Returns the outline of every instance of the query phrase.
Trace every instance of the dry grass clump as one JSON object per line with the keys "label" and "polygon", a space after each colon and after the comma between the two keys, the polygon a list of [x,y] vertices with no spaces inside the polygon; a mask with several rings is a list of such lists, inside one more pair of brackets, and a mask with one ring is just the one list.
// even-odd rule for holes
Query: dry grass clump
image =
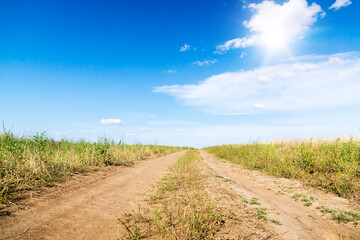
{"label": "dry grass clump", "polygon": [[44,133],[28,137],[19,138],[10,132],[4,132],[0,137],[0,202],[4,203],[10,200],[18,198],[27,190],[34,190],[41,186],[47,186],[52,185],[54,181],[58,181],[69,175],[83,173],[100,169],[107,166],[116,165],[126,165],[133,164],[135,161],[163,155],[180,150],[181,148],[162,146],[143,145],[139,144],[135,145],[124,145],[120,143],[117,144],[105,138],[95,143],[91,143],[83,141],[77,142],[71,142],[66,140],[56,141],[47,137]]}
{"label": "dry grass clump", "polygon": [[259,143],[236,145],[227,145],[211,147],[204,149],[220,158],[223,158],[235,163],[238,163],[247,168],[260,170],[278,177],[294,178],[299,179],[308,184],[315,187],[320,187],[343,197],[354,198],[358,201],[360,200],[360,142],[353,139],[340,139],[330,141],[319,140],[301,141],[285,141],[269,143]]}
{"label": "dry grass clump", "polygon": [[150,197],[151,205],[150,209],[132,215],[128,215],[120,221],[126,229],[128,239],[141,239],[145,238],[156,239],[212,239],[220,228],[222,223],[220,215],[216,210],[214,204],[209,198],[205,192],[202,184],[204,177],[199,167],[201,157],[198,152],[194,150],[189,152],[179,159],[176,165],[166,177],[162,179],[156,192]]}

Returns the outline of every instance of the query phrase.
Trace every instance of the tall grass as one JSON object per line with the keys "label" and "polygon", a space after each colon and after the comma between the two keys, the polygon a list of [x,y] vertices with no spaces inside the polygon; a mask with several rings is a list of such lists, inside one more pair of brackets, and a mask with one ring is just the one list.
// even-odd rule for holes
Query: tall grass
{"label": "tall grass", "polygon": [[238,145],[227,145],[211,147],[204,149],[220,158],[223,158],[235,163],[238,163],[247,168],[260,170],[278,177],[295,178],[315,187],[319,187],[347,198],[354,198],[360,202],[360,142],[353,139],[344,140],[340,138],[334,141],[315,140],[305,141],[286,141],[263,144],[264,143],[258,143]]}
{"label": "tall grass", "polygon": [[87,172],[100,169],[106,166],[127,165],[131,164],[135,161],[163,155],[180,150],[182,148],[164,146],[150,145],[129,145],[117,144],[104,138],[95,143],[91,143],[83,141],[77,142],[73,142],[65,140],[57,141],[47,137],[44,133],[28,137],[19,138],[10,132],[4,132],[0,137],[0,202],[4,203],[12,199],[20,197],[25,190],[34,190],[41,186],[51,185],[55,181],[60,180],[69,175]]}
{"label": "tall grass", "polygon": [[220,214],[216,209],[214,202],[208,197],[203,185],[205,176],[201,169],[202,159],[197,150],[187,152],[183,157],[181,157],[177,162],[168,175],[163,178],[159,185],[155,194],[150,197],[151,203],[150,209],[147,209],[147,215],[141,212],[134,215],[128,215],[126,219],[121,221],[127,232],[127,239],[214,239],[215,234],[220,230],[222,222]]}

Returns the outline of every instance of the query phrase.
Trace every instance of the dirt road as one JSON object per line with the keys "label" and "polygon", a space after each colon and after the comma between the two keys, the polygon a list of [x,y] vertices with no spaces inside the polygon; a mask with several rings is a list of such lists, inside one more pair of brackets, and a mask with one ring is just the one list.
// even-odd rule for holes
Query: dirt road
{"label": "dirt road", "polygon": [[186,152],[182,152],[174,153],[167,156],[141,162],[130,168],[119,168],[109,176],[100,178],[96,181],[89,179],[89,184],[83,182],[81,187],[73,188],[63,193],[59,193],[42,199],[37,199],[28,210],[20,210],[9,216],[0,218],[0,239],[114,239],[122,226],[116,221],[120,216],[137,208],[137,204],[144,200],[144,195],[157,181],[177,159]]}
{"label": "dirt road", "polygon": [[[227,180],[227,186],[242,196],[246,199],[253,199],[253,205],[249,203],[249,207],[258,208],[266,208],[269,212],[266,218],[272,218],[278,220],[282,225],[271,224],[274,230],[284,239],[335,239],[360,239],[360,227],[356,227],[351,223],[344,224],[329,219],[329,216],[321,213],[316,207],[324,205],[330,208],[352,211],[359,210],[358,207],[352,204],[348,201],[330,194],[326,194],[311,188],[305,187],[298,181],[273,177],[254,171],[243,169],[236,165],[219,160],[206,152],[201,151],[201,155],[210,168],[213,169],[215,175],[223,178]],[[294,194],[302,194],[302,196],[312,196],[314,199],[311,206],[305,206],[303,201],[294,199]]]}
{"label": "dirt road", "polygon": [[[355,226],[351,223],[339,223],[330,219],[329,214],[324,214],[316,207],[323,206],[333,209],[339,209],[349,211],[359,211],[359,206],[346,200],[303,185],[299,181],[272,177],[257,171],[246,170],[237,165],[218,159],[204,151],[199,151],[205,162],[203,171],[208,178],[205,189],[214,200],[221,211],[225,224],[221,232],[226,236],[246,237],[248,239],[360,239],[360,226]],[[0,218],[0,240],[5,239],[117,239],[124,230],[118,219],[138,208],[138,205],[146,206],[147,194],[162,176],[167,173],[168,168],[176,162],[185,152],[178,152],[167,156],[141,162],[132,167],[125,167],[114,168],[107,173],[94,174],[67,182],[60,190],[28,201],[29,209],[19,210],[8,216]],[[263,209],[266,213],[267,221],[256,218],[256,209]],[[310,205],[306,207],[304,201],[294,199],[294,195],[311,197]]]}

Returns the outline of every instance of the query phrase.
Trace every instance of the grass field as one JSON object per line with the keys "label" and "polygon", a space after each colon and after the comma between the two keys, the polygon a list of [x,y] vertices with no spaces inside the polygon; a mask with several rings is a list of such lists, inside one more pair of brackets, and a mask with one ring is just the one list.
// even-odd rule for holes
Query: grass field
{"label": "grass field", "polygon": [[51,186],[56,181],[62,180],[68,176],[75,174],[83,174],[87,172],[101,169],[108,166],[130,165],[136,161],[168,154],[182,149],[183,148],[153,145],[125,145],[120,143],[116,143],[105,138],[95,143],[91,143],[83,141],[77,142],[73,142],[65,140],[57,141],[47,137],[45,134],[39,134],[32,136],[19,138],[10,132],[4,132],[0,137],[0,202],[4,203],[13,199],[21,197],[24,192],[28,190],[35,190],[42,186]]}
{"label": "grass field", "polygon": [[339,139],[332,141],[317,140],[303,141],[285,141],[269,143],[258,143],[238,145],[226,145],[210,147],[204,149],[220,158],[226,159],[232,162],[240,164],[244,167],[263,171],[277,177],[293,178],[302,180],[306,184],[324,189],[337,194],[342,197],[353,198],[360,202],[360,142],[353,139]]}

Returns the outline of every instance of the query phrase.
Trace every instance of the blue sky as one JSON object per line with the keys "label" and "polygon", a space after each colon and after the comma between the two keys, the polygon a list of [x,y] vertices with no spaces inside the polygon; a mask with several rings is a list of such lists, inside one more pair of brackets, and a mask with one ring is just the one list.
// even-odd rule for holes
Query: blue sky
{"label": "blue sky", "polygon": [[137,142],[200,147],[212,145],[279,139],[360,136],[360,27],[359,2],[346,0],[318,1],[295,0],[281,1],[164,1],[66,1],[57,1],[0,1],[0,120],[4,121],[6,127],[19,135],[45,131],[50,137],[76,140],[81,138],[93,141],[103,136],[129,143]]}

